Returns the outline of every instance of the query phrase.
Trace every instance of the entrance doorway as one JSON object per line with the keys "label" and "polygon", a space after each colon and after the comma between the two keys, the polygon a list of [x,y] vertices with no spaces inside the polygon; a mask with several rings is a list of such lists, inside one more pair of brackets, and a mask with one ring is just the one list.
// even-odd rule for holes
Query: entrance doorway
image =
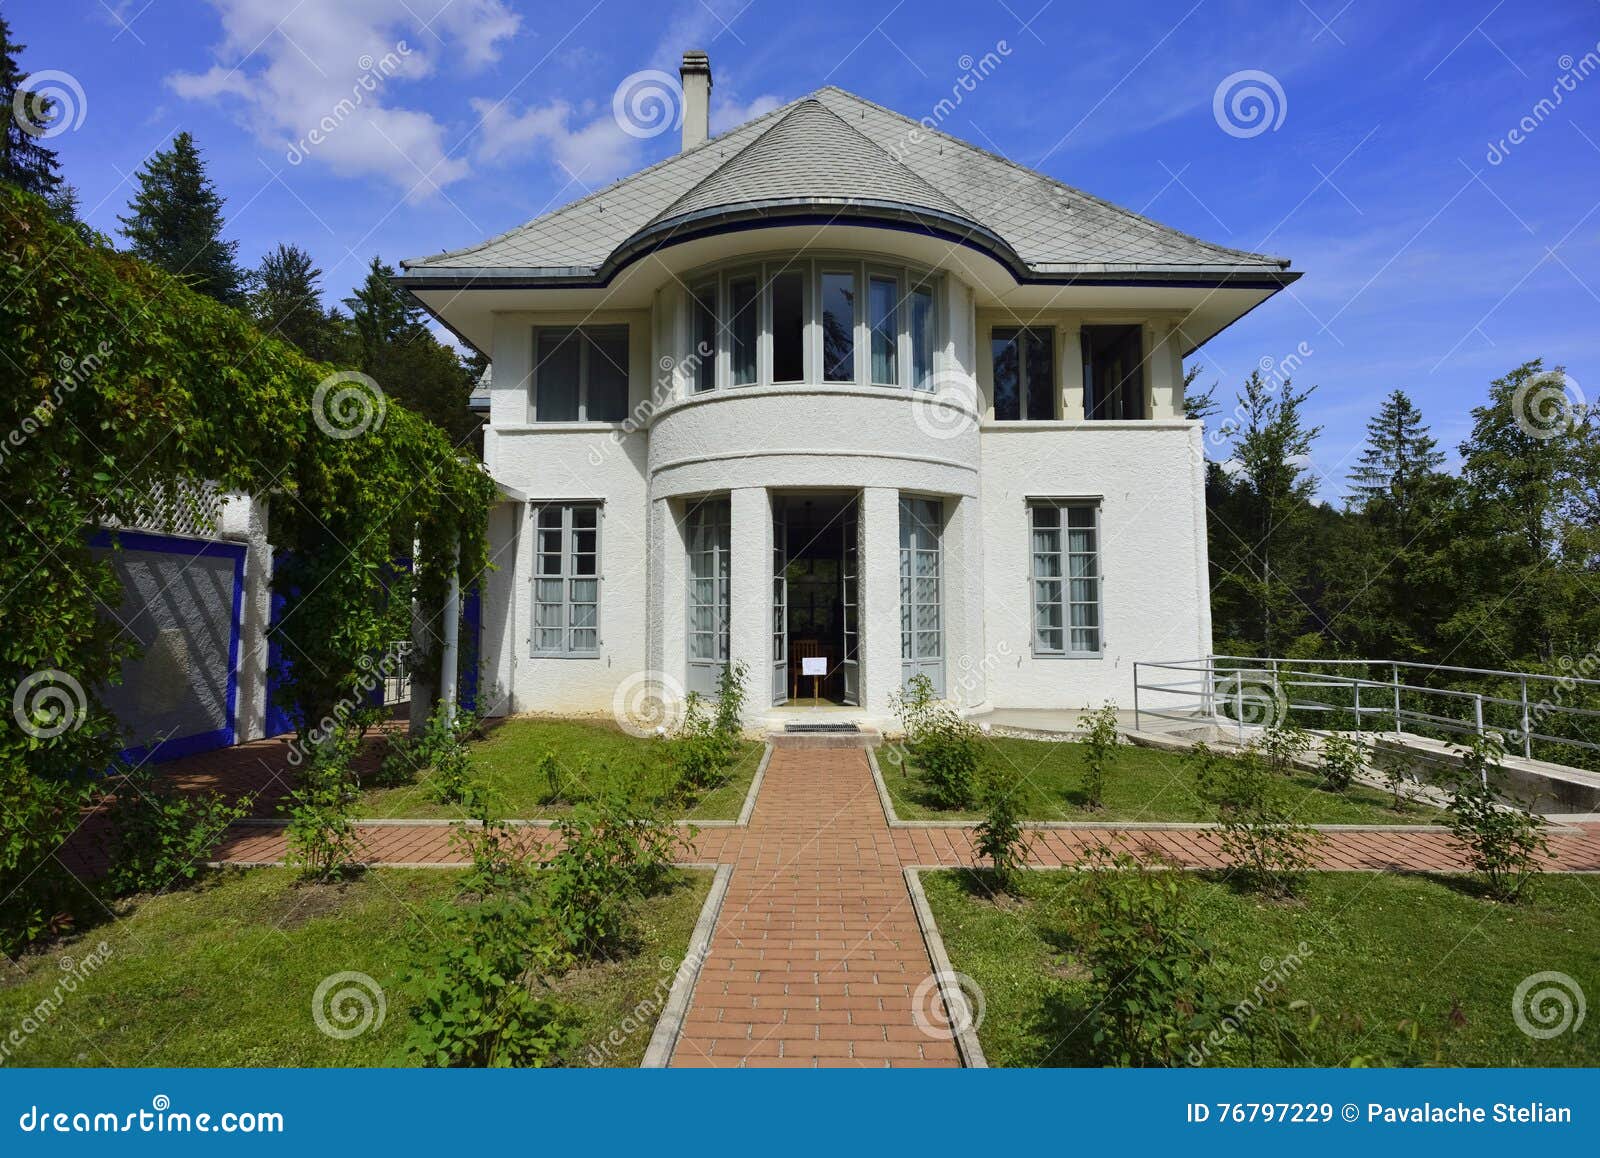
{"label": "entrance doorway", "polygon": [[772,692],[773,703],[807,706],[859,704],[860,693],[859,654],[859,545],[856,495],[823,493],[773,495],[774,530]]}

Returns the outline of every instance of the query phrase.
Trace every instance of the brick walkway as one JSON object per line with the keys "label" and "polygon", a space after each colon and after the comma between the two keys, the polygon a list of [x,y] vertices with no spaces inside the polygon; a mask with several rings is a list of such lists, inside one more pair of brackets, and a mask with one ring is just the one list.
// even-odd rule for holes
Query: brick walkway
{"label": "brick walkway", "polygon": [[[736,866],[672,1064],[684,1066],[784,1065],[948,1066],[960,1063],[953,1041],[924,1032],[919,1023],[943,1024],[937,991],[926,984],[933,971],[903,879],[902,867],[974,864],[969,827],[891,828],[885,818],[864,752],[853,749],[777,749],[770,761],[749,827],[704,828],[687,858]],[[1090,846],[1111,843],[1145,857],[1197,868],[1221,866],[1215,835],[1202,829],[1039,829],[1030,834],[1033,863],[1044,867],[1076,863]],[[1348,870],[1448,870],[1461,868],[1460,852],[1446,834],[1434,832],[1326,832],[1316,855],[1321,868]],[[454,864],[463,859],[451,846],[449,825],[362,825],[361,838],[373,864]],[[215,855],[230,862],[273,863],[284,857],[282,828],[240,827],[231,831]],[[1551,836],[1553,870],[1600,871],[1600,826],[1586,826],[1580,833]],[[547,840],[547,829],[525,829],[530,848]]]}

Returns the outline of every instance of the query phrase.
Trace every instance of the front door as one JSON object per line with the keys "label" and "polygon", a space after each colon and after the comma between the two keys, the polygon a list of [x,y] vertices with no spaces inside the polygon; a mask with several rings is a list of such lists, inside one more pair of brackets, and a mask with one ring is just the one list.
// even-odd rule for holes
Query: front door
{"label": "front door", "polygon": [[942,504],[937,500],[902,496],[900,503],[900,576],[903,685],[919,674],[929,677],[935,696],[944,697],[944,651],[942,608]]}
{"label": "front door", "polygon": [[787,575],[788,561],[787,524],[782,497],[773,496],[772,644],[771,691],[773,705],[788,703],[788,680]]}

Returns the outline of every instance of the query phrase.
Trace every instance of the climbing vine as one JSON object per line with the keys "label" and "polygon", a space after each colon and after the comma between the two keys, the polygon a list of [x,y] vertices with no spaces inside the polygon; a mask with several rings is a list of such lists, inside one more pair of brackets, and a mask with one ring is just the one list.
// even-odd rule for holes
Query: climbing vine
{"label": "climbing vine", "polygon": [[[486,565],[486,520],[494,485],[477,464],[458,455],[440,430],[385,398],[381,384],[319,363],[257,331],[243,315],[188,290],[178,279],[107,247],[88,244],[50,218],[43,201],[0,186],[0,518],[7,528],[0,565],[0,804],[40,800],[35,782],[79,783],[107,769],[121,743],[114,722],[96,698],[137,645],[110,612],[121,602],[120,584],[105,553],[90,550],[95,528],[139,524],[157,508],[190,503],[209,488],[264,497],[270,505],[270,538],[282,564],[275,569],[275,593],[284,601],[273,629],[285,660],[281,697],[302,731],[309,731],[343,701],[362,699],[362,681],[384,650],[411,635],[413,598],[425,609],[439,607],[458,560],[462,575],[479,575]],[[47,833],[44,848],[0,848],[0,896],[7,896],[55,850]],[[74,803],[51,796],[50,813],[71,821]]]}

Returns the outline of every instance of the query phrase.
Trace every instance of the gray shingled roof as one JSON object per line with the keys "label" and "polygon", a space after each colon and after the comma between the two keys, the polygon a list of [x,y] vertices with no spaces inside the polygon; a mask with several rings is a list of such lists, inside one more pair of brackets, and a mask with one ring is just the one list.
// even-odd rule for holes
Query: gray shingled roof
{"label": "gray shingled roof", "polygon": [[1032,274],[1137,273],[1162,274],[1196,272],[1277,274],[1288,261],[1208,243],[1161,225],[836,88],[827,87],[508,232],[466,249],[402,262],[411,278],[504,273],[592,276],[643,234],[669,231],[682,219],[782,203],[896,206],[969,225],[1003,243]]}

